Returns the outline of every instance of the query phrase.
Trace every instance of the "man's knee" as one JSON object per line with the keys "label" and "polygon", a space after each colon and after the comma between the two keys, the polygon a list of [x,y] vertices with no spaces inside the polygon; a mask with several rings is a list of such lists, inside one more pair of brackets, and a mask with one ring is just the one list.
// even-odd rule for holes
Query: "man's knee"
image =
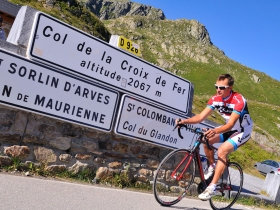
{"label": "man's knee", "polygon": [[219,158],[225,159],[228,155],[230,152],[226,150],[220,149],[219,148],[217,154]]}

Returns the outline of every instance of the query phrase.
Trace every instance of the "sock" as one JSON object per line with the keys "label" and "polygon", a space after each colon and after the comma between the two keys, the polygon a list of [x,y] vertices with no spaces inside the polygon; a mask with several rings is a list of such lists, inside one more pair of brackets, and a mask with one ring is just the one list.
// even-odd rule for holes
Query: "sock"
{"label": "sock", "polygon": [[211,167],[215,169],[216,164],[214,163],[210,165]]}
{"label": "sock", "polygon": [[214,192],[216,189],[216,184],[210,183],[209,188],[210,186],[213,190]]}

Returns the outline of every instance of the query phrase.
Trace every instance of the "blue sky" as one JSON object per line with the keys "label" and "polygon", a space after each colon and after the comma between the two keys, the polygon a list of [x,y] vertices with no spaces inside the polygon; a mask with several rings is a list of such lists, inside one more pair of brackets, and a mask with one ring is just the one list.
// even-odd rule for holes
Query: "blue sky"
{"label": "blue sky", "polygon": [[205,26],[209,33],[212,43],[220,49],[224,51],[227,56],[231,59],[257,71],[263,72],[280,82],[280,0],[271,0],[267,1],[263,0],[214,0],[210,1],[200,0],[176,0],[172,1],[162,0],[139,0],[135,1],[131,1],[151,6],[162,10],[168,20],[173,20],[185,18],[189,20],[194,19],[198,21]]}

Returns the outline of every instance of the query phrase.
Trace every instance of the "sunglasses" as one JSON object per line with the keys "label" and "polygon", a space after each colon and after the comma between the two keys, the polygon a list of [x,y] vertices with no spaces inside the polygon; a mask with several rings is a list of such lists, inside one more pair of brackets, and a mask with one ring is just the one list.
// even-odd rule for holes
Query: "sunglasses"
{"label": "sunglasses", "polygon": [[224,90],[230,86],[219,86],[215,84],[215,88],[218,89],[219,87],[220,90]]}

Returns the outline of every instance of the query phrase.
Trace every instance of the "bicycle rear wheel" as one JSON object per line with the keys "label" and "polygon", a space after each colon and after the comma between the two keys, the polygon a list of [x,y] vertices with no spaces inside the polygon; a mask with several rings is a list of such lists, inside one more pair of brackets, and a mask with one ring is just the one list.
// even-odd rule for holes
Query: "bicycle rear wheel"
{"label": "bicycle rear wheel", "polygon": [[217,195],[211,198],[210,200],[210,204],[213,210],[224,210],[229,208],[235,203],[239,196],[242,189],[243,183],[243,173],[242,168],[238,164],[233,162],[229,162],[227,167],[226,167],[225,171],[217,184],[217,188],[216,189]]}
{"label": "bicycle rear wheel", "polygon": [[[154,196],[158,203],[164,206],[169,206],[173,205],[177,203],[186,195],[187,191],[193,182],[195,175],[195,162],[193,156],[190,155],[190,151],[185,149],[179,149],[173,151],[166,156],[162,161],[159,166],[154,175],[153,190]],[[190,162],[186,170],[182,175],[182,173],[188,162]],[[174,172],[175,176],[171,178],[171,174]],[[182,162],[181,166],[179,167],[178,166]],[[183,177],[179,178],[180,174]]]}

